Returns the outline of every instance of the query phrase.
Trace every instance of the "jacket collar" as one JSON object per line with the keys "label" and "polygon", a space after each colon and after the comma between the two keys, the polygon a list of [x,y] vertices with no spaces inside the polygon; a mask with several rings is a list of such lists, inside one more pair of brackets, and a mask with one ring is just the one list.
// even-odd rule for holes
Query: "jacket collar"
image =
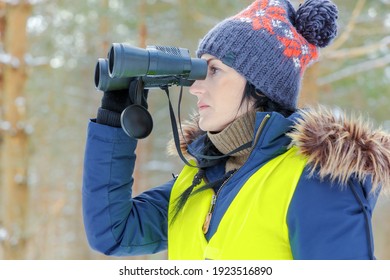
{"label": "jacket collar", "polygon": [[[390,192],[390,134],[380,129],[374,129],[361,118],[352,116],[348,117],[344,114],[337,114],[322,106],[315,108],[300,110],[287,118],[275,112],[258,112],[256,117],[255,132],[255,144],[253,150],[262,154],[259,162],[253,157],[249,157],[257,166],[282,153],[292,146],[296,146],[301,154],[308,158],[307,164],[312,176],[317,171],[321,180],[329,176],[331,180],[345,184],[352,175],[363,181],[369,178],[372,182],[374,192],[381,187],[385,192]],[[200,153],[203,146],[205,133],[199,129],[196,118],[195,120],[184,125],[183,129],[186,142],[181,135],[181,150],[186,157],[193,157]]]}
{"label": "jacket collar", "polygon": [[[277,112],[257,112],[256,114],[254,134],[255,136],[253,149],[258,150],[268,155],[274,155],[286,150],[291,140],[291,139],[284,134],[289,131],[294,122],[295,115],[290,118],[285,118]],[[183,125],[183,135],[180,135],[180,147],[184,156],[194,159],[198,161],[197,155],[201,154],[206,135],[204,131],[201,131],[198,125],[198,120],[195,118],[192,122],[188,122]],[[177,153],[172,140],[168,148],[169,154],[177,154]]]}

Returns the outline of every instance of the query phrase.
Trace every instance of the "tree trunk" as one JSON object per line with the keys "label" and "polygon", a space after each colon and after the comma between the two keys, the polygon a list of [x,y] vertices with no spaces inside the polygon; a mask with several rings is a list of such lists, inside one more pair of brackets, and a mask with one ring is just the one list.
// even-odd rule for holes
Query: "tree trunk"
{"label": "tree trunk", "polygon": [[138,28],[139,38],[139,47],[142,48],[146,48],[147,34],[147,27],[145,21],[147,10],[147,4],[145,0],[142,0],[140,4],[139,5],[139,24]]}
{"label": "tree trunk", "polygon": [[298,107],[300,108],[305,107],[312,105],[318,104],[319,89],[317,81],[318,80],[319,72],[319,67],[318,63],[315,63],[309,67],[306,71],[303,78],[302,86],[300,96],[298,103]]}
{"label": "tree trunk", "polygon": [[[5,9],[6,5],[5,2],[0,2],[0,45],[4,45],[4,32],[6,24],[5,17]],[[3,82],[4,74],[3,76],[4,69],[3,65],[0,61],[0,123],[2,120],[2,102],[4,89],[3,86]],[[4,259],[3,252],[3,244],[2,239],[4,238],[1,233],[0,236],[0,259]],[[0,231],[3,232],[3,221],[2,216],[3,218],[2,211],[3,210],[0,206]],[[3,135],[2,131],[0,129],[0,158],[1,158]],[[0,161],[0,180],[1,182],[2,174],[2,165]],[[2,197],[2,186],[0,183],[0,197]]]}
{"label": "tree trunk", "polygon": [[17,4],[6,4],[6,24],[4,46],[5,51],[14,58],[14,63],[4,65],[3,96],[2,95],[3,127],[3,140],[1,156],[2,163],[2,174],[1,183],[2,187],[1,204],[3,208],[1,212],[3,216],[2,220],[4,228],[7,234],[4,243],[4,259],[21,259],[25,256],[26,242],[26,231],[28,199],[27,174],[28,159],[27,138],[24,128],[26,109],[26,103],[23,91],[25,83],[27,79],[26,68],[24,61],[24,56],[26,52],[27,44],[26,24],[31,11],[31,5],[22,1]]}
{"label": "tree trunk", "polygon": [[102,0],[101,5],[103,17],[102,15],[99,21],[99,32],[102,39],[103,37],[102,43],[101,43],[104,56],[105,57],[106,56],[109,49],[110,43],[108,39],[109,25],[109,21],[107,15],[107,13],[109,9],[109,0]]}
{"label": "tree trunk", "polygon": [[[146,184],[145,181],[148,181],[143,178],[143,172],[142,168],[149,159],[149,152],[152,148],[151,145],[151,141],[150,137],[142,140],[138,142],[136,150],[137,157],[136,159],[136,163],[133,175],[134,180],[133,189],[133,194],[136,195],[145,191]],[[145,21],[146,14],[147,8],[147,4],[145,0],[141,0],[138,7],[139,12],[138,15],[138,41],[139,39],[138,46],[141,48],[145,48],[147,43],[146,44],[147,38],[147,29]]]}

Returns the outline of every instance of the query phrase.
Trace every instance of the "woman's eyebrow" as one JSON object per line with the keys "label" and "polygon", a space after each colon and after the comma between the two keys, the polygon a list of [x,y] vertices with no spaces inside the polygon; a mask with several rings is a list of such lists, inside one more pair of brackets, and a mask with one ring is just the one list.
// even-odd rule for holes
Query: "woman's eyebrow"
{"label": "woman's eyebrow", "polygon": [[208,65],[211,61],[215,60],[219,60],[216,58],[208,58],[210,59],[206,60]]}

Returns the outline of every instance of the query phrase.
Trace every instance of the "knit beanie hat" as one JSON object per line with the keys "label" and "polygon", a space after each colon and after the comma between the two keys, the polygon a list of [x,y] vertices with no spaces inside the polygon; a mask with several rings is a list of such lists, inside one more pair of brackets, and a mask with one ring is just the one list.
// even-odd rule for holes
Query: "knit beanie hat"
{"label": "knit beanie hat", "polygon": [[197,52],[198,58],[206,53],[214,56],[241,74],[262,93],[272,100],[287,108],[292,110],[296,109],[302,77],[307,66],[318,58],[318,47],[322,48],[328,45],[337,35],[337,8],[330,0],[306,0],[296,12],[288,0],[257,0],[247,8],[236,15],[226,19],[218,24],[206,34],[200,43]]}

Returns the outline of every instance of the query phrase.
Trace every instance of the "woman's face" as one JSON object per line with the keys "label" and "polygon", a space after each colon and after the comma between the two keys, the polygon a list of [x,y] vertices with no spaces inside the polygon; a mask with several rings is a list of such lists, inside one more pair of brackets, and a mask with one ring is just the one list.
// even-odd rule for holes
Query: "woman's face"
{"label": "woman's face", "polygon": [[224,64],[215,57],[205,53],[201,58],[207,60],[208,64],[208,72],[205,80],[198,80],[189,88],[190,93],[197,96],[198,100],[199,126],[203,131],[218,132],[222,130],[230,124],[235,119],[245,113],[253,106],[253,102],[245,101],[241,106],[241,102],[243,97],[246,84],[246,79],[232,68]]}

